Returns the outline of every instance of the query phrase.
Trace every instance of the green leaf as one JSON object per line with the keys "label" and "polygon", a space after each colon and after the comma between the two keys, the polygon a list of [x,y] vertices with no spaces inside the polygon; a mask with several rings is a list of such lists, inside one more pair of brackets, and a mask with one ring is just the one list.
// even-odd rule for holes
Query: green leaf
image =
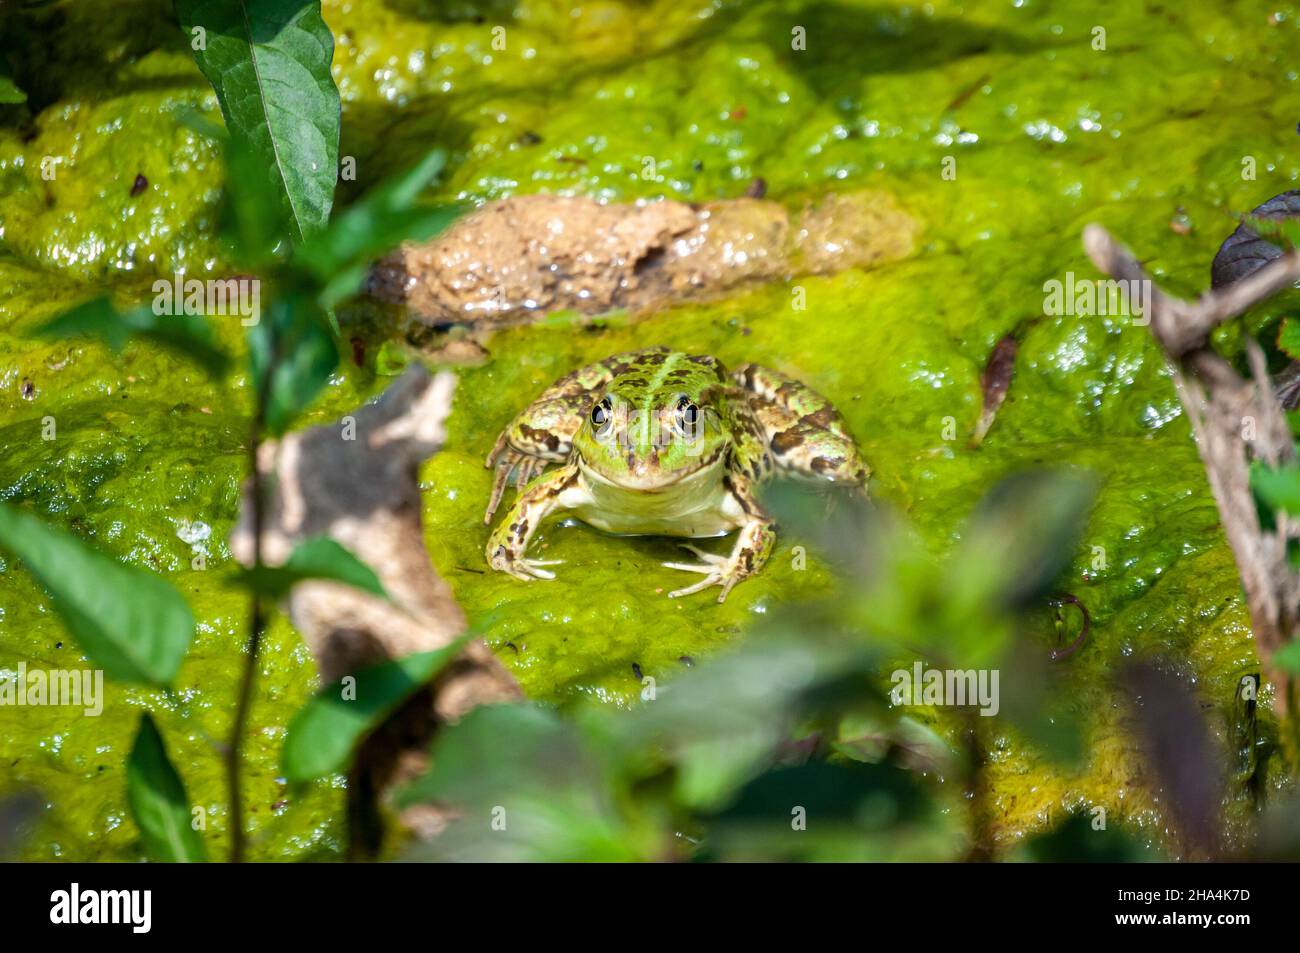
{"label": "green leaf", "polygon": [[[526,703],[486,705],[476,708],[436,741],[434,758],[429,771],[396,793],[396,803],[403,807],[428,801],[484,802],[505,788],[533,787],[543,791],[551,786],[549,779],[534,778],[530,763],[546,756],[556,765],[573,763],[579,759],[579,741],[576,727],[561,720],[555,713],[537,705]],[[564,775],[560,774],[553,780],[562,782]]]}
{"label": "green leaf", "polygon": [[204,48],[194,51],[199,67],[215,89],[232,140],[245,142],[274,180],[281,204],[287,211],[295,242],[323,230],[328,223],[337,176],[341,101],[330,71],[335,41],[320,14],[320,2],[300,0],[175,0],[175,11],[193,49],[201,35]]}
{"label": "green leaf", "polygon": [[768,764],[796,721],[832,709],[854,707],[882,709],[885,703],[884,691],[866,684],[858,676],[875,671],[876,655],[819,626],[812,613],[804,611],[799,628],[791,632],[757,631],[740,647],[707,664],[687,671],[658,688],[654,703],[640,706],[620,719],[617,740],[626,751],[662,750],[675,763],[674,794],[680,802],[694,809],[716,809]]}
{"label": "green leaf", "polygon": [[1289,356],[1293,358],[1300,357],[1300,321],[1289,317],[1283,320],[1279,328],[1277,343],[1278,347]]}
{"label": "green leaf", "polygon": [[851,760],[869,763],[882,763],[892,754],[900,765],[923,772],[932,771],[942,776],[950,773],[958,767],[957,757],[952,747],[931,727],[909,716],[888,719],[878,715],[848,714],[838,724],[837,739],[832,744],[834,750]]}
{"label": "green leaf", "polygon": [[229,136],[224,126],[208,118],[204,113],[189,105],[179,105],[172,110],[172,115],[178,123],[193,132],[210,140],[215,143],[222,144],[229,142]]}
{"label": "green leaf", "polygon": [[115,351],[120,351],[131,338],[147,339],[193,361],[214,377],[222,377],[230,363],[227,355],[214,343],[210,328],[200,315],[157,315],[150,307],[140,306],[120,313],[108,297],[99,297],[78,305],[38,328],[36,334],[46,337],[90,336],[100,339]]}
{"label": "green leaf", "polygon": [[0,105],[9,105],[23,103],[27,98],[25,92],[16,85],[12,78],[12,71],[10,63],[4,54],[0,51]]}
{"label": "green leaf", "polygon": [[359,670],[347,686],[341,681],[322,689],[295,715],[289,726],[282,757],[284,775],[291,781],[305,781],[345,770],[357,745],[394,710],[419,689],[427,684],[459,654],[469,637],[465,636],[438,650],[415,654]]}
{"label": "green leaf", "polygon": [[274,434],[279,435],[286,431],[298,414],[310,404],[328,382],[338,363],[338,355],[334,340],[324,325],[324,319],[314,301],[303,294],[278,296],[248,337],[251,371],[259,389],[266,387],[266,427]]}
{"label": "green leaf", "polygon": [[[464,212],[460,207],[447,206],[438,208],[414,208],[394,213],[384,221],[385,231],[383,235],[376,235],[370,245],[379,253],[392,249],[405,241],[423,241],[441,232]],[[323,307],[332,308],[358,292],[370,267],[370,260],[364,257],[351,260],[329,276],[319,298]]]}
{"label": "green leaf", "polygon": [[223,150],[227,178],[221,211],[220,233],[232,246],[234,259],[243,267],[255,272],[266,272],[271,265],[279,264],[287,247],[286,237],[295,233],[289,212],[274,182],[265,176],[265,164],[245,140],[226,140]]}
{"label": "green leaf", "polygon": [[459,206],[411,207],[419,193],[445,166],[445,152],[435,149],[412,169],[378,186],[335,218],[326,231],[310,240],[299,249],[296,258],[325,287],[320,300],[325,308],[332,307],[358,290],[372,259],[406,241],[424,241],[442,231],[464,211]]}
{"label": "green leaf", "polygon": [[280,567],[260,566],[241,572],[238,577],[245,586],[265,596],[279,598],[286,594],[295,584],[310,580],[324,580],[347,584],[385,599],[389,598],[380,580],[371,568],[338,542],[326,536],[319,536],[307,540],[297,545],[287,560]]}
{"label": "green leaf", "polygon": [[1300,793],[1293,789],[1288,792],[1279,791],[1270,794],[1260,811],[1255,842],[1256,846],[1251,861],[1275,862],[1280,861],[1294,862],[1300,859]]}
{"label": "green leaf", "polygon": [[959,822],[933,802],[915,775],[891,764],[829,763],[813,761],[802,765],[778,768],[756,778],[740,791],[734,803],[710,821],[705,846],[714,859],[737,861],[826,861],[830,862],[945,861],[958,859],[966,841]]}
{"label": "green leaf", "polygon": [[1011,855],[1014,861],[1045,863],[1128,863],[1157,862],[1162,859],[1158,852],[1142,843],[1134,835],[1112,823],[1097,830],[1093,825],[1093,816],[1085,813],[1078,813],[1070,816],[1062,823],[1049,831],[1031,835]]}
{"label": "green leaf", "polygon": [[1288,643],[1272,655],[1272,665],[1288,675],[1300,677],[1300,641],[1293,641]]}
{"label": "green leaf", "polygon": [[1259,461],[1253,461],[1250,468],[1250,486],[1260,512],[1261,521],[1266,529],[1273,525],[1272,513],[1279,511],[1294,515],[1300,515],[1300,468],[1293,464],[1279,468],[1273,468]]}
{"label": "green leaf", "polygon": [[116,680],[165,686],[174,678],[194,632],[194,620],[188,604],[173,586],[155,574],[116,561],[66,533],[47,526],[37,518],[0,503],[0,544],[20,559],[32,575],[49,593],[54,607],[92,663]]}
{"label": "green leaf", "polygon": [[399,805],[430,802],[454,806],[464,814],[434,841],[414,847],[410,859],[489,861],[624,861],[650,858],[652,849],[664,846],[660,833],[636,829],[617,807],[631,799],[619,796],[606,748],[584,732],[584,726],[532,704],[482,705],[438,734],[429,771],[396,794]]}
{"label": "green leaf", "polygon": [[890,548],[885,542],[894,540],[901,534],[893,514],[873,504],[860,491],[841,488],[827,492],[826,488],[784,480],[764,492],[763,501],[781,525],[790,525],[792,534],[810,540],[811,547],[828,559],[845,575],[868,576],[872,573],[871,567],[881,562],[882,550]]}
{"label": "green leaf", "polygon": [[9,105],[22,103],[26,101],[26,94],[20,89],[15,84],[11,78],[5,75],[0,75],[0,105]]}
{"label": "green leaf", "polygon": [[205,862],[207,858],[201,836],[192,826],[190,804],[181,778],[169,759],[161,737],[151,716],[147,712],[142,718],[126,766],[128,802],[134,819],[141,832],[146,851],[155,860],[167,862]]}

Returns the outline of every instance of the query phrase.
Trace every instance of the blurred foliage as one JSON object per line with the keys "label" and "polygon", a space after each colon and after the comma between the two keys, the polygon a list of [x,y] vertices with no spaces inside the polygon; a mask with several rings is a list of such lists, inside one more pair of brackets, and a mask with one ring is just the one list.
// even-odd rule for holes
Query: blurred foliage
{"label": "blurred foliage", "polygon": [[[988,854],[980,819],[978,771],[987,730],[974,703],[952,709],[952,729],[944,736],[909,715],[908,699],[890,691],[889,671],[913,667],[1001,670],[1002,711],[1050,756],[1064,757],[1077,750],[1077,739],[1041,729],[1049,718],[1069,736],[1070,716],[1052,702],[1044,644],[1027,640],[1026,614],[1038,609],[1074,552],[1092,499],[1092,480],[1074,472],[1033,471],[1010,476],[982,501],[950,555],[933,558],[897,519],[857,498],[830,499],[780,486],[771,501],[780,518],[819,545],[850,577],[836,598],[781,610],[734,649],[660,686],[646,679],[641,704],[629,712],[587,707],[565,718],[533,703],[476,710],[434,742],[430,770],[400,792],[400,805],[437,803],[461,812],[442,836],[412,848],[407,857],[422,860],[781,860],[826,861],[960,860]],[[1074,850],[1082,860],[1141,854],[1118,831],[1076,850],[1066,829],[1032,849],[1045,857]]]}
{"label": "blurred foliage", "polygon": [[119,351],[132,339],[147,339],[193,361],[214,377],[224,374],[229,366],[229,357],[216,346],[209,326],[203,320],[177,321],[171,316],[156,314],[152,308],[143,304],[120,312],[107,297],[100,297],[79,305],[57,317],[38,330],[40,334],[50,337],[86,336],[98,338],[115,351]]}
{"label": "blurred foliage", "polygon": [[304,781],[334,773],[345,773],[360,741],[405,700],[430,682],[451,663],[464,647],[468,637],[461,637],[441,649],[413,654],[364,668],[340,681],[321,689],[295,716],[289,725],[282,756],[285,777],[291,781]]}
{"label": "blurred foliage", "polygon": [[389,597],[374,571],[334,539],[326,536],[316,536],[298,543],[285,561],[279,566],[256,566],[237,574],[236,578],[240,586],[272,598],[280,598],[287,594],[296,583],[311,580],[327,580],[346,584],[384,599]]}
{"label": "blurred foliage", "polygon": [[1025,862],[1054,863],[1065,862],[1116,863],[1155,862],[1161,860],[1160,854],[1124,830],[1099,826],[1099,819],[1087,814],[1075,814],[1050,831],[1030,839],[1013,853],[1010,859]]}
{"label": "blurred foliage", "polygon": [[[338,174],[339,96],[329,70],[333,40],[314,1],[279,0],[242,13],[224,2],[177,0],[178,15],[192,43],[197,61],[217,92],[226,126],[224,132],[190,114],[176,117],[221,143],[228,168],[221,233],[233,262],[267,290],[254,296],[266,306],[246,317],[249,364],[257,402],[250,440],[252,460],[266,433],[283,434],[320,393],[338,364],[341,347],[331,308],[358,291],[370,260],[404,240],[430,237],[453,221],[458,209],[421,207],[416,199],[444,166],[443,152],[434,150],[408,172],[379,185],[338,216],[330,217]],[[166,686],[175,674],[193,637],[194,617],[177,588],[157,574],[123,565],[23,512],[0,506],[0,545],[17,555],[49,593],[52,603],[92,662],[114,679]],[[289,777],[306,778],[343,769],[360,740],[455,655],[450,650],[413,656],[358,673],[352,694],[319,694],[295,720],[285,755]],[[121,311],[106,296],[79,305],[43,325],[42,336],[97,337],[116,351],[143,338],[192,360],[214,377],[226,374],[233,362],[216,344],[206,318],[177,303],[170,309],[140,304]],[[181,778],[150,715],[143,715],[127,767],[128,800],[150,857],[169,861],[205,859]],[[282,566],[255,565],[230,577],[255,600],[281,598],[298,582],[324,578],[387,598],[376,574],[337,542],[319,537],[300,544]],[[231,743],[237,760],[246,707],[238,705]],[[14,102],[12,84],[0,72],[0,102]],[[231,800],[242,797],[233,772]],[[256,655],[259,632],[251,635],[249,652]],[[233,855],[239,857],[243,839],[236,836]]]}

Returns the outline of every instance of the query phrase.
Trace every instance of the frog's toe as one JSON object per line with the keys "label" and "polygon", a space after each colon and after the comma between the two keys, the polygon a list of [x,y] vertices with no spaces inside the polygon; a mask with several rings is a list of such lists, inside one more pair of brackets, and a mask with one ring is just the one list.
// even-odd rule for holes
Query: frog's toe
{"label": "frog's toe", "polygon": [[490,525],[492,518],[500,503],[513,465],[504,465],[496,469],[490,497],[485,513],[484,520],[484,525]]}
{"label": "frog's toe", "polygon": [[502,570],[512,577],[521,581],[530,582],[538,579],[549,581],[555,579],[555,574],[547,570],[530,565],[525,561],[520,562],[506,567]]}
{"label": "frog's toe", "polygon": [[561,564],[563,560],[546,560],[522,559],[518,561],[518,565],[526,575],[519,578],[533,578],[547,580],[555,579],[555,573],[541,567]]}
{"label": "frog's toe", "polygon": [[687,549],[700,558],[701,562],[697,563],[664,562],[664,567],[690,572],[701,573],[706,577],[695,584],[668,593],[670,598],[677,598],[695,593],[714,586],[721,586],[723,591],[718,601],[721,602],[740,577],[731,558],[709,553],[689,544],[682,544],[683,548]]}
{"label": "frog's toe", "polygon": [[669,593],[669,598],[677,598],[695,593],[716,585],[724,585],[725,575],[711,568],[704,568],[685,565],[677,565],[672,567],[694,571],[700,571],[709,573],[704,579],[693,585],[676,590]]}
{"label": "frog's toe", "polygon": [[731,558],[707,552],[691,544],[679,544],[685,549],[693,553],[703,561],[699,564],[667,562],[661,564],[666,567],[695,572],[712,573],[718,572],[729,564]]}
{"label": "frog's toe", "polygon": [[722,591],[718,594],[717,603],[723,603],[726,599],[733,587],[746,576],[735,574],[731,574],[724,579],[721,584]]}
{"label": "frog's toe", "polygon": [[712,565],[669,562],[662,562],[662,566],[683,571],[710,574],[718,573],[718,567]]}
{"label": "frog's toe", "polygon": [[493,569],[504,572],[517,579],[528,581],[535,579],[554,580],[555,574],[541,567],[561,564],[562,560],[541,560],[522,557],[517,555],[504,545],[499,545],[488,552],[488,562]]}
{"label": "frog's toe", "polygon": [[663,566],[684,571],[704,574],[705,578],[694,584],[668,593],[670,598],[677,598],[696,593],[714,586],[719,586],[722,590],[718,597],[718,603],[723,602],[734,586],[750,574],[737,561],[734,556],[723,556],[707,552],[689,544],[680,544],[700,558],[700,563],[663,562]]}
{"label": "frog's toe", "polygon": [[[721,586],[721,591],[717,599],[718,604],[724,602],[733,587],[744,578],[744,574],[724,570],[720,571],[709,570],[709,575],[699,582],[695,584],[669,593],[669,598],[676,598],[692,594],[714,586]],[[696,571],[703,571],[696,567],[682,566],[675,567]]]}

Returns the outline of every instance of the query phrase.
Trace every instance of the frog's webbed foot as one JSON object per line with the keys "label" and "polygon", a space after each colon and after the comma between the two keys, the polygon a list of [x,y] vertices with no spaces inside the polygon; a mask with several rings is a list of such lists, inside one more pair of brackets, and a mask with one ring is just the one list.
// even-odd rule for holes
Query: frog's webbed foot
{"label": "frog's webbed foot", "polygon": [[705,578],[696,584],[671,592],[669,598],[676,598],[694,593],[713,586],[720,586],[722,590],[717,601],[722,603],[737,583],[760,571],[774,547],[775,535],[772,521],[765,515],[753,497],[751,484],[744,477],[733,474],[726,479],[728,494],[723,508],[741,529],[729,557],[706,552],[690,544],[681,544],[684,548],[697,555],[702,563],[663,563],[668,568],[704,574]]}
{"label": "frog's webbed foot", "polygon": [[[515,501],[508,514],[490,534],[485,552],[489,566],[521,580],[553,579],[555,574],[542,567],[558,565],[560,561],[527,558],[526,553],[534,532],[548,514],[557,508],[566,508],[574,503],[574,494],[582,495],[577,468],[573,464],[552,471],[533,482]],[[545,461],[537,461],[539,468]]]}
{"label": "frog's webbed foot", "polygon": [[544,470],[549,461],[516,450],[508,445],[499,443],[485,463],[487,467],[496,467],[492,489],[484,518],[484,524],[489,526],[513,472],[517,490],[522,490],[530,481]]}
{"label": "frog's webbed foot", "polygon": [[518,579],[525,581],[530,581],[534,579],[551,580],[555,579],[555,573],[541,567],[563,564],[563,560],[542,560],[519,557],[513,557],[500,548],[492,557],[490,561],[492,568],[502,571]]}
{"label": "frog's webbed foot", "polygon": [[730,556],[722,556],[706,552],[690,544],[681,544],[684,548],[694,553],[702,561],[698,563],[664,562],[664,567],[703,574],[705,578],[694,584],[668,593],[671,599],[695,593],[714,586],[720,586],[722,590],[717,601],[723,602],[737,583],[757,573],[766,561],[774,545],[775,535],[771,522],[763,518],[756,518],[743,525]]}
{"label": "frog's webbed foot", "polygon": [[718,599],[719,603],[723,601],[737,582],[744,577],[733,572],[732,562],[731,558],[709,553],[689,544],[682,544],[682,548],[689,550],[701,559],[702,563],[663,562],[663,566],[683,571],[705,574],[704,579],[692,585],[670,592],[668,597],[675,598],[692,594],[713,586],[722,586],[723,590]]}

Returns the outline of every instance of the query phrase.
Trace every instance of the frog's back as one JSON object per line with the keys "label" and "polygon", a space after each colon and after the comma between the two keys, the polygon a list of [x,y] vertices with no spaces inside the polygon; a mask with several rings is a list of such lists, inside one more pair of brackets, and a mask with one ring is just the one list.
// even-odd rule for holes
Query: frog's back
{"label": "frog's back", "polygon": [[708,355],[694,355],[661,347],[656,347],[617,356],[612,367],[613,376],[608,388],[638,406],[648,406],[672,390],[696,396],[705,387],[726,383],[726,371],[717,359]]}

